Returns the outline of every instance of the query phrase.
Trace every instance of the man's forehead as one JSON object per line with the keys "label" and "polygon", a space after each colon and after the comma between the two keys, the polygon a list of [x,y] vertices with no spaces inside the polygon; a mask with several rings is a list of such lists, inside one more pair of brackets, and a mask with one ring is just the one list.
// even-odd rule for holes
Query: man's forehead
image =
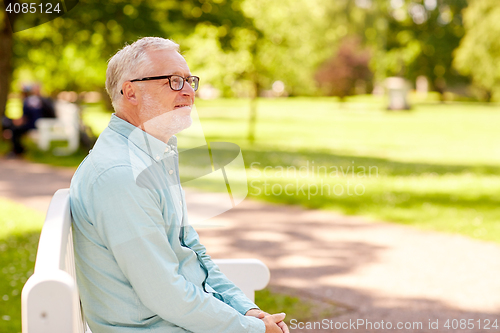
{"label": "man's forehead", "polygon": [[150,60],[152,61],[153,66],[152,70],[159,75],[166,75],[175,74],[183,76],[187,76],[191,74],[188,66],[184,58],[177,51],[173,50],[156,50],[149,53]]}

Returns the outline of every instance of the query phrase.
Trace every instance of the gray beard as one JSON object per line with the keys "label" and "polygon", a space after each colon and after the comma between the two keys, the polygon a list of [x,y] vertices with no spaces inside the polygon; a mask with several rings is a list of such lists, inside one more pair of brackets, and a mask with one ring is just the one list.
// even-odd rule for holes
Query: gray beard
{"label": "gray beard", "polygon": [[157,101],[153,99],[150,95],[146,94],[144,96],[143,105],[141,112],[146,118],[150,119],[143,124],[143,129],[149,134],[165,142],[172,136],[191,126],[192,120],[189,110],[185,108],[180,108],[165,112],[165,108]]}

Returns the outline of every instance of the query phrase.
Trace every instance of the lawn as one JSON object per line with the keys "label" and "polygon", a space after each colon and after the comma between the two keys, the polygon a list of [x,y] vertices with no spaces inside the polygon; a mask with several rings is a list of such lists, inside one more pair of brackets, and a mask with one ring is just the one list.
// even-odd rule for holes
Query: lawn
{"label": "lawn", "polygon": [[[308,208],[329,209],[347,214],[362,215],[370,219],[402,223],[421,228],[462,234],[479,239],[500,242],[500,214],[498,193],[500,193],[500,132],[496,129],[500,120],[500,108],[497,104],[416,102],[411,112],[388,112],[384,110],[385,100],[379,97],[357,96],[342,104],[331,98],[259,99],[255,142],[251,144],[247,140],[249,101],[240,99],[198,100],[196,104],[207,141],[231,141],[241,147],[247,169],[249,197],[271,202],[300,205]],[[106,125],[110,116],[97,105],[90,105],[84,110],[84,120],[98,134]],[[87,152],[81,151],[70,158],[55,158],[34,150],[28,158],[47,163],[76,166]]]}
{"label": "lawn", "polygon": [[0,282],[0,332],[21,332],[21,291],[26,281],[33,273],[34,264],[40,231],[44,218],[44,214],[0,197],[0,246],[0,265],[1,269]]}
{"label": "lawn", "polygon": [[199,101],[197,106],[206,136],[211,141],[230,141],[241,146],[248,172],[249,196],[271,202],[301,205],[308,208],[331,209],[347,214],[362,215],[374,220],[382,220],[412,225],[419,228],[463,234],[478,239],[500,242],[500,133],[497,129],[500,118],[499,105],[456,103],[417,103],[411,112],[385,112],[383,99],[361,97],[351,99],[348,103],[340,104],[330,99],[291,98],[259,101],[255,144],[250,144],[246,139],[249,102],[240,100]]}

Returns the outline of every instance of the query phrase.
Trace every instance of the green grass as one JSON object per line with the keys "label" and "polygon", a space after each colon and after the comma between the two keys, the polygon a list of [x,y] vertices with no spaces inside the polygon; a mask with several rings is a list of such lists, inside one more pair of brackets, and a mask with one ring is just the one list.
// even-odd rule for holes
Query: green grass
{"label": "green grass", "polygon": [[[483,240],[500,242],[500,132],[496,129],[500,120],[500,107],[496,105],[464,103],[419,103],[409,112],[388,112],[384,110],[384,100],[364,97],[351,98],[346,104],[339,104],[328,98],[315,99],[303,98],[264,100],[259,101],[258,118],[255,143],[251,144],[246,140],[249,106],[248,101],[240,100],[199,101],[197,105],[205,133],[210,141],[229,141],[241,145],[248,171],[249,196],[271,202],[300,205],[308,208],[331,209],[347,214],[360,215],[376,220],[383,220],[411,225],[420,228],[461,234]],[[290,196],[283,192],[286,185]]]}
{"label": "green grass", "polygon": [[255,303],[264,311],[271,314],[285,312],[286,314],[285,322],[288,323],[290,319],[294,318],[300,321],[302,321],[314,318],[314,309],[315,305],[310,301],[306,301],[297,297],[291,296],[286,294],[273,292],[268,288],[255,292]]}
{"label": "green grass", "polygon": [[[443,103],[416,100],[411,112],[386,112],[384,97],[356,96],[341,104],[331,98],[259,99],[255,142],[251,145],[247,140],[249,100],[223,99],[208,101],[198,100],[196,105],[208,141],[226,141],[236,143],[241,147],[247,168],[249,196],[270,202],[300,205],[308,208],[329,209],[352,215],[362,215],[374,220],[382,220],[410,225],[420,228],[461,234],[483,240],[500,242],[500,213],[498,193],[500,193],[500,133],[497,129],[500,118],[500,106],[495,104],[467,103]],[[77,166],[87,152],[81,151],[71,157],[58,158],[33,150],[28,159],[56,165]],[[97,134],[107,125],[111,114],[102,111],[97,104],[86,108],[84,118]],[[298,173],[300,167],[304,168],[302,174]],[[291,196],[284,193],[285,186]]]}
{"label": "green grass", "polygon": [[[253,147],[262,150],[294,151],[305,150],[330,152],[334,154],[382,158],[404,162],[422,162],[451,165],[462,164],[473,164],[500,165],[500,134],[496,125],[500,119],[500,107],[496,105],[465,103],[442,104],[438,103],[417,104],[411,112],[385,112],[383,99],[373,99],[370,103],[361,98],[353,98],[351,102],[340,104],[326,98],[290,98],[288,99],[260,100],[259,105],[256,130],[256,141]],[[248,129],[247,122],[249,110],[248,101],[242,100],[197,101],[198,112],[203,120],[205,134],[212,139],[230,139],[246,148],[250,146],[245,139]]]}
{"label": "green grass", "polygon": [[21,291],[28,277],[32,275],[35,261],[40,231],[44,218],[43,214],[3,198],[0,198],[0,238],[0,267],[1,271],[0,280],[0,332],[21,332]]}

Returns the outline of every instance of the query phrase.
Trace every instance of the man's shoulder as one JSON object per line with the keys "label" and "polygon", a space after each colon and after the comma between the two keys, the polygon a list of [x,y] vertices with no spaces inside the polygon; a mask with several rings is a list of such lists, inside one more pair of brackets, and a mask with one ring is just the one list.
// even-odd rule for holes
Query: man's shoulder
{"label": "man's shoulder", "polygon": [[107,127],[99,137],[94,147],[90,150],[88,155],[80,165],[73,178],[75,180],[81,180],[91,184],[93,182],[102,175],[112,170],[116,172],[120,172],[120,170],[131,170],[131,149],[129,146],[127,138],[114,131]]}

